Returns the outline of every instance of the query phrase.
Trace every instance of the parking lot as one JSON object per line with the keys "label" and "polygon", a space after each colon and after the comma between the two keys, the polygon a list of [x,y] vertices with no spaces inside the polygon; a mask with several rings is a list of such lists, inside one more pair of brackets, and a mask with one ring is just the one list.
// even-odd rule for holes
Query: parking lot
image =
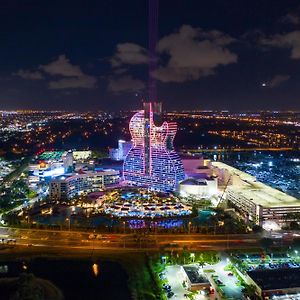
{"label": "parking lot", "polygon": [[[239,285],[239,281],[238,280],[232,272],[228,271],[225,270],[226,267],[228,263],[228,258],[225,254],[221,254],[221,261],[213,266],[213,268],[215,271],[214,273],[210,273],[209,277],[208,277],[213,287],[217,290],[217,285],[221,289],[227,298],[236,299],[241,300],[239,299],[243,299],[242,287]],[[211,269],[211,266],[205,266],[204,269]]]}
{"label": "parking lot", "polygon": [[[198,272],[200,276],[205,275],[209,281],[213,293],[208,294],[210,288],[203,290],[200,286],[201,291],[192,292],[184,285],[188,283],[186,275],[181,265],[167,265],[161,274],[160,278],[163,283],[163,289],[169,299],[193,299],[197,300],[212,299],[223,299],[221,298],[241,300],[246,298],[243,293],[245,286],[240,277],[238,280],[236,271],[232,267],[233,265],[244,268],[243,270],[254,276],[258,272],[271,272],[278,271],[291,273],[298,272],[300,265],[300,260],[297,251],[288,253],[270,253],[266,254],[260,253],[237,253],[231,256],[225,253],[219,253],[220,260],[216,263],[212,265],[203,263],[198,264],[197,262],[189,265],[189,268],[194,268]],[[289,295],[275,296],[270,298],[276,300],[300,300],[300,293]],[[185,265],[185,272],[188,270],[187,265]],[[242,263],[240,266],[238,262]]]}
{"label": "parking lot", "polygon": [[174,294],[173,298],[174,297],[176,297],[178,299],[183,299],[185,298],[184,295],[187,294],[187,290],[184,288],[182,284],[184,279],[181,271],[181,267],[178,265],[172,265],[174,266],[170,266],[166,267],[165,274],[165,278],[167,279],[168,283],[171,287],[171,289]]}
{"label": "parking lot", "polygon": [[[222,256],[222,260],[218,263],[214,265],[207,265],[202,268],[200,266],[200,272],[203,271],[206,275],[211,284],[211,285],[214,290],[213,294],[206,295],[202,295],[200,292],[194,293],[194,300],[215,299],[221,299],[221,298],[217,291],[219,287],[223,291],[224,295],[228,298],[240,300],[243,299],[242,288],[239,284],[238,280],[235,275],[228,271],[225,271],[224,269],[228,263],[228,259],[226,256]],[[165,289],[167,295],[170,290],[175,295],[169,294],[171,299],[187,299],[186,295],[191,294],[189,290],[182,285],[185,279],[180,265],[173,265],[171,266],[167,266],[161,277],[161,279],[166,281],[169,286],[169,289]],[[214,272],[210,272],[213,268]]]}
{"label": "parking lot", "polygon": [[284,295],[278,296],[274,296],[270,299],[275,300],[300,300],[300,293],[296,294]]}
{"label": "parking lot", "polygon": [[245,255],[247,254],[241,254],[235,255],[235,257],[245,264],[247,271],[253,271],[257,269],[261,270],[264,269],[274,269],[299,268],[300,266],[299,258],[295,255],[291,256],[286,254],[287,253],[278,253],[276,254],[270,253],[266,255],[254,254]]}

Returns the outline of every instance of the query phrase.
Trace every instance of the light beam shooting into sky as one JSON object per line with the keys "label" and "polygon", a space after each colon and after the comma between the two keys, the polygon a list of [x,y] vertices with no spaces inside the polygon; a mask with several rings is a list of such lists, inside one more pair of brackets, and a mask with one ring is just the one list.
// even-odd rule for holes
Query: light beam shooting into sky
{"label": "light beam shooting into sky", "polygon": [[153,74],[156,69],[157,63],[156,52],[156,48],[158,37],[158,16],[159,4],[159,0],[149,0],[149,16],[148,20],[149,40],[149,91],[149,101],[154,102],[158,100],[157,97],[157,91],[156,80],[153,76]]}

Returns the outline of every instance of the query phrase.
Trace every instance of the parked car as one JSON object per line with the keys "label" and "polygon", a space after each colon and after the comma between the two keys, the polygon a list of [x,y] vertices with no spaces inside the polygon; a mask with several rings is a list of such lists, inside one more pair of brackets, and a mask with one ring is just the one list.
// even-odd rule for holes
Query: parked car
{"label": "parked car", "polygon": [[168,291],[167,297],[170,298],[174,296],[174,294],[171,290],[169,293]]}
{"label": "parked car", "polygon": [[163,289],[167,291],[170,291],[171,290],[171,286],[167,284],[164,283],[163,285]]}

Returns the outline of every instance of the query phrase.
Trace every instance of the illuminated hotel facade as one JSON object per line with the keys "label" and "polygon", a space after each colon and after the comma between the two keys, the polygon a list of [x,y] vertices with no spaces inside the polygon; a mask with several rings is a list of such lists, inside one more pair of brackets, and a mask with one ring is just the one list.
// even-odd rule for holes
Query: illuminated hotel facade
{"label": "illuminated hotel facade", "polygon": [[185,178],[183,166],[179,156],[175,151],[173,146],[173,142],[177,129],[177,124],[174,122],[164,122],[159,126],[155,126],[155,122],[157,122],[161,114],[161,103],[144,103],[144,110],[139,111],[130,119],[129,128],[133,141],[133,145],[125,159],[123,167],[123,172],[124,178],[129,185],[142,186],[155,190],[162,191],[171,191],[175,190],[179,182]]}
{"label": "illuminated hotel facade", "polygon": [[98,171],[100,172],[90,171],[73,174],[69,174],[57,177],[51,180],[49,184],[49,193],[50,199],[54,200],[67,199],[71,199],[76,196],[93,192],[99,191],[108,186],[114,185],[119,183],[120,176],[119,171],[113,170],[109,170]]}

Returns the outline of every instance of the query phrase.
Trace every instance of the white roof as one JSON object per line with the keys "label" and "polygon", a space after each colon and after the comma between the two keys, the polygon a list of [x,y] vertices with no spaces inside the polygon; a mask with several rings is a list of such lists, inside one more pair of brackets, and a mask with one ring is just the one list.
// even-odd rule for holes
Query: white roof
{"label": "white roof", "polygon": [[257,181],[255,177],[250,175],[235,168],[226,164],[219,162],[213,162],[212,165],[218,168],[222,169],[226,169],[232,174],[239,176],[243,183],[242,185],[232,185],[228,187],[230,189],[239,194],[252,201],[256,204],[268,208],[277,207],[296,206],[300,206],[300,200],[283,192],[269,186],[261,182]]}

